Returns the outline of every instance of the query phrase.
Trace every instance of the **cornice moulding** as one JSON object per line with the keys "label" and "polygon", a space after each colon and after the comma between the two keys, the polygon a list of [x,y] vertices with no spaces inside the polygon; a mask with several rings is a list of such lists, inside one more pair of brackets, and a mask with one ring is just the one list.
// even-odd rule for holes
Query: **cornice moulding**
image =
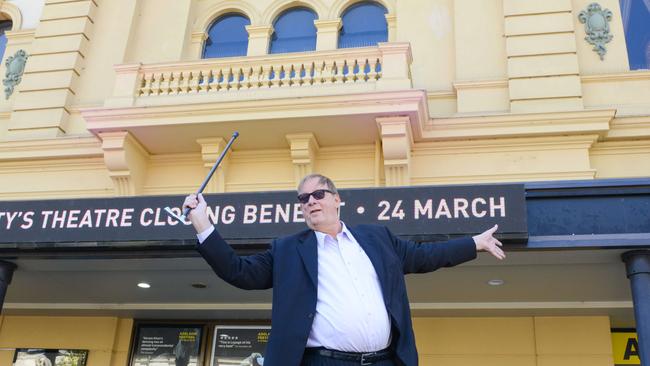
{"label": "cornice moulding", "polygon": [[538,137],[520,138],[487,139],[474,140],[470,143],[466,140],[431,142],[424,142],[416,144],[412,152],[413,156],[460,154],[467,154],[493,152],[539,151],[546,150],[571,149],[586,149],[593,145],[597,140],[599,136],[594,134],[589,135],[551,136]]}
{"label": "cornice moulding", "polygon": [[26,29],[28,30],[23,30],[9,31],[5,32],[7,39],[7,43],[10,45],[18,45],[31,43],[34,39],[35,35],[35,29]]}
{"label": "cornice moulding", "polygon": [[595,144],[590,151],[590,155],[606,155],[629,154],[650,154],[650,141],[646,140],[641,140],[639,141],[614,141]]}
{"label": "cornice moulding", "polygon": [[92,189],[84,190],[74,189],[69,191],[59,190],[37,191],[22,191],[4,192],[0,193],[0,200],[7,201],[12,201],[34,199],[66,199],[79,198],[83,199],[88,198],[94,198],[113,197],[113,189]]}
{"label": "cornice moulding", "polygon": [[610,129],[605,136],[605,140],[616,140],[629,139],[650,138],[650,116],[642,116],[640,117],[630,117],[616,118],[612,121]]}
{"label": "cornice moulding", "polygon": [[595,168],[587,170],[581,170],[561,172],[533,172],[511,173],[500,173],[492,175],[473,175],[451,176],[427,177],[411,177],[411,182],[416,185],[443,184],[487,183],[502,182],[522,182],[531,181],[554,180],[589,180],[594,179],[596,172]]}
{"label": "cornice moulding", "polygon": [[23,161],[17,160],[3,162],[2,167],[0,171],[5,174],[12,173],[20,174],[23,173],[63,172],[84,171],[103,170],[105,166],[102,158],[97,157],[95,158],[83,158],[83,160],[74,159],[40,160]]}
{"label": "cornice moulding", "polygon": [[[263,120],[273,118],[313,117],[373,113],[379,115],[400,115],[414,112],[418,118],[411,119],[411,123],[417,122],[421,124],[427,115],[424,90],[406,90],[402,91],[374,92],[354,94],[315,96],[304,98],[290,98],[209,103],[183,104],[141,107],[97,108],[81,109],[80,111],[87,123],[88,129],[96,133],[102,130],[122,130],[126,128],[137,127],[221,122],[234,122],[248,120]],[[182,117],[191,118],[191,121],[183,122]]]}
{"label": "cornice moulding", "polygon": [[69,158],[102,157],[103,153],[101,146],[101,142],[94,136],[92,137],[78,137],[66,138],[68,137],[41,140],[13,141],[0,142],[0,161],[15,160],[46,159]]}
{"label": "cornice moulding", "polygon": [[650,71],[645,70],[641,71],[633,71],[621,73],[604,74],[584,75],[581,76],[581,80],[583,83],[600,82],[614,82],[618,81],[639,80],[650,80]]}
{"label": "cornice moulding", "polygon": [[437,91],[433,92],[427,92],[427,100],[446,99],[456,99],[457,97],[456,92],[454,91]]}
{"label": "cornice moulding", "polygon": [[463,89],[481,89],[504,88],[508,88],[508,80],[486,80],[480,81],[456,81],[452,83],[452,84],[456,90]]}
{"label": "cornice moulding", "polygon": [[446,118],[436,118],[429,121],[424,127],[423,136],[424,140],[451,140],[456,139],[498,137],[528,136],[558,134],[577,134],[594,133],[605,134],[610,128],[610,124],[616,113],[616,109],[606,109],[602,110],[590,110],[567,112],[535,113],[525,114],[503,114],[468,116],[458,116]]}

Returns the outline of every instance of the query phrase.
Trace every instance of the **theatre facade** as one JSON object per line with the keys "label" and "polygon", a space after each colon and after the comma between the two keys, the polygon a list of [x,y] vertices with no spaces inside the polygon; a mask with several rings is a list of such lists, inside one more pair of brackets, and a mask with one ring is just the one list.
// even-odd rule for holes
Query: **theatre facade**
{"label": "theatre facade", "polygon": [[272,239],[306,227],[294,190],[303,175],[317,172],[331,177],[341,191],[341,219],[348,225],[373,223],[386,226],[399,236],[426,244],[479,233],[496,224],[508,257],[503,262],[481,252],[475,261],[431,273],[406,276],[420,365],[639,365],[650,358],[650,7],[647,0],[432,0],[428,1],[288,0],[0,0],[5,95],[0,105],[0,364],[24,366],[44,362],[94,366],[205,365],[259,365],[270,332],[271,291],[239,291],[218,278],[195,250],[196,236],[190,223],[167,214],[166,208],[179,215],[184,195],[195,192],[236,131],[239,135],[205,189],[209,215],[219,231],[241,255],[265,251]]}

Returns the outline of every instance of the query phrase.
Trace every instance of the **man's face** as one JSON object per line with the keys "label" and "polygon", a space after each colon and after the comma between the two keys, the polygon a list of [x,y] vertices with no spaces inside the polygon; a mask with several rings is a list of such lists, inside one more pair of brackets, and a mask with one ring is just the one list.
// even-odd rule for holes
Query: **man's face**
{"label": "man's face", "polygon": [[[338,210],[340,203],[340,197],[336,194],[326,193],[323,199],[318,200],[311,195],[308,202],[300,204],[307,224],[312,229],[318,231],[324,231],[325,228],[338,224],[339,219],[338,214]],[[320,184],[318,178],[307,180],[300,189],[299,194],[310,193],[320,189],[328,190],[327,184]]]}

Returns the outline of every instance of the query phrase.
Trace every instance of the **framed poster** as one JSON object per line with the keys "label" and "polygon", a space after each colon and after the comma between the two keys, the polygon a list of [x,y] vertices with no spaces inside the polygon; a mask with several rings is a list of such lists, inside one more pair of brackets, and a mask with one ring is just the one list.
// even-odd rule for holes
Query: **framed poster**
{"label": "framed poster", "polygon": [[210,366],[263,366],[264,354],[271,330],[271,326],[221,326],[217,325],[215,328]]}
{"label": "framed poster", "polygon": [[201,347],[204,328],[203,324],[150,324],[145,323],[137,325],[133,346],[130,366],[201,366]]}
{"label": "framed poster", "polygon": [[13,362],[13,366],[85,366],[88,355],[88,350],[54,349],[38,349],[18,348],[16,350]]}

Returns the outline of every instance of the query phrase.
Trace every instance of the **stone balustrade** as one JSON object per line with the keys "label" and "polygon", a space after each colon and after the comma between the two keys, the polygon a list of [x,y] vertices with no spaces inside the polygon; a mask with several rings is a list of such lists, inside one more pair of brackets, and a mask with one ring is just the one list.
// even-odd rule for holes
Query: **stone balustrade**
{"label": "stone balustrade", "polygon": [[411,53],[409,43],[381,43],[376,47],[357,48],[272,55],[207,59],[185,62],[163,63],[146,65],[138,64],[115,65],[116,79],[113,96],[107,100],[107,106],[126,106],[150,104],[154,98],[165,96],[176,96],[238,94],[243,99],[252,96],[260,99],[260,93],[250,93],[250,91],[274,90],[298,90],[302,91],[322,89],[315,94],[329,94],[321,87],[328,86],[346,88],[352,85],[363,86],[363,90],[383,90],[410,89],[412,85],[410,75]]}

